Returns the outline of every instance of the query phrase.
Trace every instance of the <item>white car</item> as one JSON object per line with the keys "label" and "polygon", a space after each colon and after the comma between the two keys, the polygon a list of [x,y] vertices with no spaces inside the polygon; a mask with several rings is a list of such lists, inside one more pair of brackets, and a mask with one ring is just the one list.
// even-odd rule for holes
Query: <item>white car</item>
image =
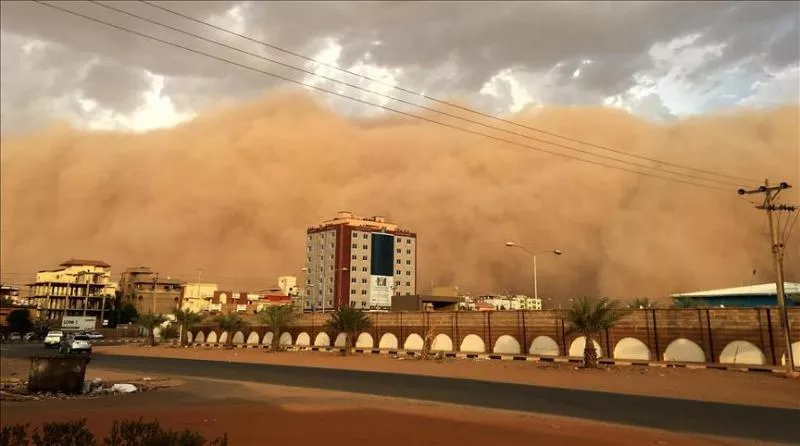
{"label": "white car", "polygon": [[104,335],[103,334],[96,331],[91,331],[93,332],[89,332],[83,333],[83,334],[89,337],[90,340],[96,340],[103,339]]}
{"label": "white car", "polygon": [[47,333],[45,338],[44,343],[45,348],[55,348],[60,346],[64,335],[63,331],[51,331]]}
{"label": "white car", "polygon": [[73,336],[67,336],[60,346],[60,353],[91,353],[92,349],[92,345],[88,336],[84,335],[75,335]]}

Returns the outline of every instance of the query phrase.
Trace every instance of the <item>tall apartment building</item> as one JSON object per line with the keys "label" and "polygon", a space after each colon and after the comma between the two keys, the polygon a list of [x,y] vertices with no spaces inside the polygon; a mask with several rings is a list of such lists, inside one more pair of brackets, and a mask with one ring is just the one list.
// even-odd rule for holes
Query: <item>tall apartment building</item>
{"label": "tall apartment building", "polygon": [[416,268],[417,238],[415,233],[402,229],[396,224],[387,222],[383,217],[358,218],[349,212],[339,212],[336,218],[307,229],[306,264],[306,281],[303,308],[313,310],[334,308],[345,305],[367,310],[391,310],[391,295],[416,295]]}
{"label": "tall apartment building", "polygon": [[60,264],[58,269],[39,271],[36,276],[36,281],[30,285],[30,299],[36,306],[44,317],[48,319],[60,319],[64,316],[96,316],[99,323],[105,320],[108,312],[113,308],[117,284],[110,281],[111,276],[110,265],[101,261],[71,259]]}
{"label": "tall apartment building", "polygon": [[179,308],[182,294],[182,284],[180,280],[161,276],[147,267],[141,266],[126,269],[121,275],[119,286],[121,293],[121,302],[133,304],[139,313],[170,314],[175,308]]}

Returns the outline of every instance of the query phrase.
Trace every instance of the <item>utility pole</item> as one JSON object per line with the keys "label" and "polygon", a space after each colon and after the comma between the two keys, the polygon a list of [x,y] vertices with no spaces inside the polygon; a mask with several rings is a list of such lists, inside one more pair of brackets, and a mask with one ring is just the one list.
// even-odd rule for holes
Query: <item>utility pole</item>
{"label": "utility pole", "polygon": [[764,185],[752,190],[741,189],[737,191],[739,195],[752,194],[764,194],[764,199],[762,204],[755,207],[766,211],[770,233],[771,250],[776,271],[776,287],[777,297],[786,347],[786,355],[787,371],[790,375],[795,372],[789,321],[785,300],[783,269],[783,262],[785,243],[781,238],[780,228],[773,222],[773,212],[780,211],[793,211],[797,208],[793,206],[775,204],[775,200],[781,191],[791,187],[788,183],[782,182],[776,186],[770,186],[769,181],[765,180]]}
{"label": "utility pole", "polygon": [[154,276],[153,280],[152,291],[152,313],[156,315],[156,294],[158,279],[158,274],[157,272]]}

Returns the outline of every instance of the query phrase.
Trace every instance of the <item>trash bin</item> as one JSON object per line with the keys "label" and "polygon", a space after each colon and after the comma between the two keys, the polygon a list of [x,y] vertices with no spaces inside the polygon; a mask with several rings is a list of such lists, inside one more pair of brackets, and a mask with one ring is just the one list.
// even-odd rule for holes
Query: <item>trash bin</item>
{"label": "trash bin", "polygon": [[82,356],[51,356],[49,357],[31,357],[31,363],[29,372],[28,387],[28,393],[45,392],[59,392],[67,394],[78,394],[82,393],[85,377],[86,367],[91,358]]}

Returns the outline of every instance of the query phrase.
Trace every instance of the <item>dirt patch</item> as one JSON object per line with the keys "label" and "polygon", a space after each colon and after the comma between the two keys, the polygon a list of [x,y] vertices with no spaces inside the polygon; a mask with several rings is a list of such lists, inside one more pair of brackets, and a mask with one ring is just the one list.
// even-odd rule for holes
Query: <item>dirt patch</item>
{"label": "dirt patch", "polygon": [[423,361],[411,359],[393,359],[386,355],[357,354],[346,357],[324,352],[295,352],[269,353],[262,349],[175,348],[171,347],[108,346],[95,348],[98,353],[122,355],[178,358],[313,367],[410,374],[504,382],[523,384],[697,400],[788,408],[800,408],[800,381],[786,379],[777,374],[698,369],[620,366],[603,368],[596,370],[581,370],[570,364],[563,364],[514,361],[446,359],[442,361]]}
{"label": "dirt patch", "polygon": [[146,392],[178,386],[182,384],[181,380],[173,378],[153,377],[112,370],[87,368],[86,380],[94,391],[78,395],[71,395],[60,393],[43,393],[29,394],[27,390],[27,382],[30,360],[13,358],[1,358],[0,363],[0,401],[35,401],[61,399],[97,398],[110,396],[125,395],[111,390],[115,384],[131,384],[135,386],[138,392]]}
{"label": "dirt patch", "polygon": [[154,393],[132,395],[130,399],[60,401],[52,407],[15,402],[13,410],[4,410],[3,424],[22,422],[38,424],[44,421],[65,420],[86,417],[91,428],[98,434],[105,434],[115,419],[158,419],[163,427],[200,431],[206,438],[215,438],[227,432],[232,446],[271,444],[279,434],[280,444],[291,444],[368,445],[397,446],[404,445],[525,445],[534,443],[583,446],[587,444],[600,445],[652,444],[673,445],[742,445],[747,443],[734,440],[680,434],[558,417],[373,396],[356,395],[347,393],[215,380],[189,379],[185,386]]}

